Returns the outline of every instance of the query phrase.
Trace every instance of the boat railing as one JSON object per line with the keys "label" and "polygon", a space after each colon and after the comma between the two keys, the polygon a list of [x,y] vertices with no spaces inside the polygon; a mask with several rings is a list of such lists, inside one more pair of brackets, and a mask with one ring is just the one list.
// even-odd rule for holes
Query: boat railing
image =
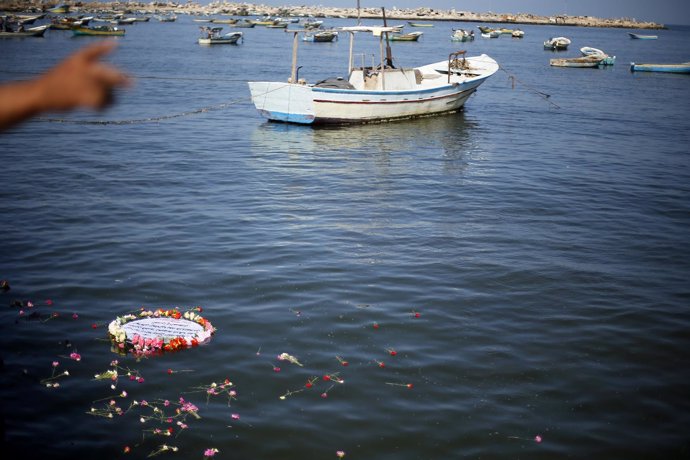
{"label": "boat railing", "polygon": [[[462,70],[467,70],[469,67],[466,60],[466,51],[462,50],[464,51],[459,51],[449,54],[448,63],[448,83],[450,83],[452,72],[453,69]],[[459,57],[462,56],[462,59]]]}

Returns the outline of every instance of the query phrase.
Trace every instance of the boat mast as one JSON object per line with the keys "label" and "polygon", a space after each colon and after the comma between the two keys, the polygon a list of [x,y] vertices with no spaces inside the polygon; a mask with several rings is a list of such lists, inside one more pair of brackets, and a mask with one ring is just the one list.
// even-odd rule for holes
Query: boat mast
{"label": "boat mast", "polygon": [[360,0],[357,0],[357,25],[360,26],[361,24],[361,13],[360,4]]}
{"label": "boat mast", "polygon": [[299,31],[293,31],[293,44],[292,59],[291,72],[290,83],[297,83],[297,59],[298,37]]}
{"label": "boat mast", "polygon": [[[389,36],[388,32],[385,32],[386,46],[386,65],[392,68],[394,68],[393,64],[392,53],[390,46],[389,40]],[[384,27],[387,27],[387,22],[385,13],[385,9],[384,7],[380,8],[382,9],[383,21]],[[383,68],[382,66],[382,70],[383,72]]]}

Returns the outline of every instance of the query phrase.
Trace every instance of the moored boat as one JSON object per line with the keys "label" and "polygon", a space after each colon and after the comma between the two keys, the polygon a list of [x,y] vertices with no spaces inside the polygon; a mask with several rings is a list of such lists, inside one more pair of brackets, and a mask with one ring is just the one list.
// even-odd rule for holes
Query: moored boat
{"label": "moored boat", "polygon": [[628,33],[631,39],[651,40],[658,39],[658,36],[656,35],[639,34],[633,33]]}
{"label": "moored boat", "polygon": [[677,64],[637,64],[632,61],[630,68],[631,72],[641,71],[650,72],[682,73],[686,74],[690,73],[690,62],[688,62]]}
{"label": "moored boat", "polygon": [[391,41],[418,41],[423,34],[423,32],[411,32],[404,34],[398,33],[394,33],[388,36]]}
{"label": "moored boat", "polygon": [[47,29],[50,28],[50,25],[43,25],[29,28],[25,28],[21,26],[16,30],[10,30],[9,28],[6,30],[0,30],[0,38],[10,38],[33,37],[43,37]]}
{"label": "moored boat", "polygon": [[230,24],[229,27],[238,28],[254,28],[256,25],[256,23],[252,21],[248,20],[243,20],[237,22],[233,24]]}
{"label": "moored boat", "polygon": [[105,26],[89,27],[79,26],[71,29],[75,36],[124,36],[126,31],[127,30],[116,27],[104,25]]}
{"label": "moored boat", "polygon": [[570,58],[550,59],[550,66],[562,67],[585,68],[595,68],[599,66],[604,57],[599,55],[592,55],[590,56],[585,56],[574,58]]}
{"label": "moored boat", "polygon": [[571,44],[571,40],[565,37],[552,37],[544,42],[544,49],[552,50],[556,51],[567,50],[568,46]]}
{"label": "moored boat", "polygon": [[204,45],[227,44],[236,44],[243,37],[243,33],[238,31],[234,32],[231,32],[221,35],[223,27],[210,27],[202,26],[200,29],[202,36],[198,39],[198,43]]}
{"label": "moored boat", "polygon": [[514,38],[524,38],[525,32],[519,29],[516,29],[512,31],[511,36]]}
{"label": "moored boat", "polygon": [[338,38],[338,31],[321,31],[319,32],[308,32],[303,36],[302,40],[306,42],[331,42]]}
{"label": "moored boat", "polygon": [[602,59],[600,65],[613,65],[615,62],[616,56],[610,56],[602,50],[596,48],[590,47],[581,47],[580,50],[583,56],[600,56]]}
{"label": "moored boat", "polygon": [[468,31],[464,29],[454,29],[451,38],[452,41],[458,41],[462,42],[474,40],[475,36],[473,31]]}
{"label": "moored boat", "polygon": [[412,27],[434,27],[434,25],[433,23],[423,22],[410,22],[408,21],[409,26]]}
{"label": "moored boat", "polygon": [[298,31],[294,31],[293,46],[293,64],[289,81],[268,81],[248,82],[252,100],[259,113],[270,120],[303,124],[329,124],[362,123],[428,116],[458,111],[483,82],[498,70],[498,63],[487,55],[465,57],[465,51],[453,53],[445,60],[413,68],[394,67],[389,47],[380,57],[380,64],[370,67],[354,67],[354,38],[356,34],[370,34],[379,39],[379,49],[383,51],[385,35],[393,33],[395,29],[390,27],[353,26],[338,29],[350,35],[349,72],[347,78],[330,78],[311,85],[298,77],[297,56]]}

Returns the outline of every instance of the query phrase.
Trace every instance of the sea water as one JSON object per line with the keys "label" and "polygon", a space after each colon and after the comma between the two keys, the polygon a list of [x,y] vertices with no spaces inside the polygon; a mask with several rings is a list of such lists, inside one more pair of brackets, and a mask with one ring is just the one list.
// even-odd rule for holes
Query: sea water
{"label": "sea water", "polygon": [[[442,60],[459,49],[491,55],[502,67],[468,101],[463,113],[411,121],[323,129],[270,123],[261,118],[249,100],[247,80],[286,80],[290,74],[291,34],[265,28],[243,29],[245,41],[236,46],[206,47],[196,44],[199,23],[184,15],[175,23],[144,22],[129,27],[109,61],[133,75],[135,86],[117,93],[116,104],[103,112],[50,113],[1,134],[0,201],[2,205],[0,275],[12,288],[0,296],[0,389],[4,452],[15,458],[133,458],[155,455],[203,459],[205,449],[218,448],[217,459],[329,459],[341,451],[350,459],[614,459],[684,458],[689,453],[690,307],[690,156],[690,76],[629,72],[629,62],[687,62],[688,27],[669,27],[654,41],[631,40],[623,29],[522,26],[526,38],[481,39],[474,23],[435,22],[416,43],[393,42],[395,65],[407,67]],[[139,360],[112,352],[106,328],[111,319],[140,309],[197,308],[218,329],[211,342],[193,349]],[[42,39],[3,40],[0,44],[2,80],[29,79],[95,39],[52,30]],[[330,43],[303,43],[299,50],[300,77],[310,82],[346,74],[348,39]],[[616,57],[616,65],[597,69],[550,68],[549,58],[577,56],[581,46],[597,47]],[[561,34],[573,40],[567,52],[544,51],[542,41]],[[199,418],[172,418],[180,397],[197,405]],[[473,43],[450,42],[453,27],[476,29]],[[94,379],[118,359],[118,381]],[[379,46],[375,40],[356,59],[370,63]],[[227,379],[235,396],[207,392]],[[111,400],[126,413],[107,418]],[[277,358],[283,352],[295,357],[303,367]],[[349,20],[327,19],[327,26],[352,25]],[[153,419],[153,406],[166,413],[166,418]]]}

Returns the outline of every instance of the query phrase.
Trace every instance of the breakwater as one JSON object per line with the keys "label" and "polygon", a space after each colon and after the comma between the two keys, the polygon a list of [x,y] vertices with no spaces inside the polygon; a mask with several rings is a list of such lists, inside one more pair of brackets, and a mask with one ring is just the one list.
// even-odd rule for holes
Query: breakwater
{"label": "breakwater", "polygon": [[[380,18],[382,11],[378,8],[362,8],[359,12],[354,8],[315,6],[274,6],[259,4],[228,2],[215,2],[204,6],[194,2],[181,3],[167,2],[66,2],[72,12],[94,13],[102,11],[122,11],[147,14],[159,14],[168,13],[198,15],[205,15],[280,16],[357,18]],[[420,21],[424,20],[445,21],[550,25],[647,29],[662,29],[666,27],[662,24],[646,21],[640,21],[633,18],[602,18],[591,16],[573,16],[565,14],[545,16],[528,13],[504,13],[463,11],[458,9],[442,10],[425,7],[400,9],[396,7],[386,11],[387,17],[393,20]],[[0,9],[8,11],[25,11],[29,9],[36,11],[46,11],[51,5],[37,1],[30,2],[22,1],[2,1],[0,3]]]}

